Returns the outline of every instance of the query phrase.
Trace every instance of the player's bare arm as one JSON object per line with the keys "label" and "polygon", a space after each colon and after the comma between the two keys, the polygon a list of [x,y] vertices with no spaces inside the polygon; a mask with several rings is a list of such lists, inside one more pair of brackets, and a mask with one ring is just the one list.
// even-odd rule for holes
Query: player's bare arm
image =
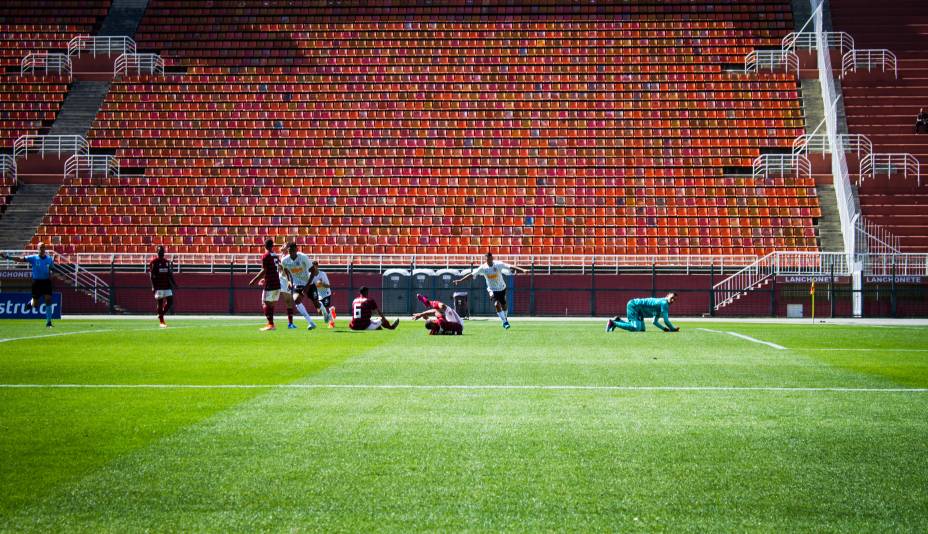
{"label": "player's bare arm", "polygon": [[413,315],[413,320],[417,320],[421,318],[424,318],[433,316],[437,315],[438,311],[434,309],[430,309]]}
{"label": "player's bare arm", "polygon": [[[263,266],[262,269],[249,281],[249,285],[253,285],[264,278],[266,274],[266,270]],[[173,281],[173,277],[172,275],[172,279]]]}
{"label": "player's bare arm", "polygon": [[452,285],[456,286],[469,280],[473,278],[473,272],[469,273],[463,277],[457,280],[452,281]]}

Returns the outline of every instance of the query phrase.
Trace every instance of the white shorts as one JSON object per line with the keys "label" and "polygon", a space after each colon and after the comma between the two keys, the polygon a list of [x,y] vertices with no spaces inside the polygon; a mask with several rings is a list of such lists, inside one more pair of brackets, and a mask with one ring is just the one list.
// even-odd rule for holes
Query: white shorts
{"label": "white shorts", "polygon": [[262,293],[262,302],[278,302],[280,295],[280,290],[263,290]]}
{"label": "white shorts", "polygon": [[366,330],[377,330],[382,327],[381,326],[382,320],[381,318],[371,318],[370,323]]}
{"label": "white shorts", "polygon": [[156,290],[154,293],[154,299],[159,300],[165,298],[173,297],[173,292],[170,288],[165,290]]}

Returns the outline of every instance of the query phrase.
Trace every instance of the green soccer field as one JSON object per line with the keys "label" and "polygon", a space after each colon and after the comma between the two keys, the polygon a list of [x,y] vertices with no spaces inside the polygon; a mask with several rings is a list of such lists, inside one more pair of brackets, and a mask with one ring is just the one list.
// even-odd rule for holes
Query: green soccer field
{"label": "green soccer field", "polygon": [[340,321],[338,330],[257,332],[259,321],[176,320],[162,332],[152,320],[60,321],[50,334],[37,322],[0,322],[0,531],[542,531],[922,531],[928,523],[928,328],[684,322],[680,333],[604,334],[601,322],[532,322],[515,319],[508,333],[495,321],[469,321],[463,337],[427,337],[420,323],[404,322],[396,332],[350,333]]}

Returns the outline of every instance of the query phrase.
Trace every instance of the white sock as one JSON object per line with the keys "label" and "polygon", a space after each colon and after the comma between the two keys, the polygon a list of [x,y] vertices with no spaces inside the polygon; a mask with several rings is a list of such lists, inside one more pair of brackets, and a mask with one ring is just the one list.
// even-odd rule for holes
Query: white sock
{"label": "white sock", "polygon": [[329,311],[325,306],[321,306],[321,311],[324,319],[327,323],[332,321],[331,316]]}
{"label": "white sock", "polygon": [[497,313],[498,317],[500,318],[503,323],[507,322],[507,319],[506,314],[504,311],[500,311],[498,312]]}
{"label": "white sock", "polygon": [[308,312],[304,304],[300,303],[296,304],[295,308],[307,321],[309,325],[315,325],[315,324]]}

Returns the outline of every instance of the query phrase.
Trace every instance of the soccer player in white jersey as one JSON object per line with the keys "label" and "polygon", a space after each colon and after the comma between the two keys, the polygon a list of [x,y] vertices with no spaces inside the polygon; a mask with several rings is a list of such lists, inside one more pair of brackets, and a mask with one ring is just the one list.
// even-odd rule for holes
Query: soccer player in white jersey
{"label": "soccer player in white jersey", "polygon": [[281,263],[288,281],[288,288],[291,292],[295,308],[304,318],[308,323],[307,330],[312,330],[317,327],[302,301],[304,296],[308,296],[307,288],[310,284],[310,272],[312,265],[312,261],[305,254],[298,252],[298,246],[292,242],[288,244],[288,254],[282,258]]}
{"label": "soccer player in white jersey", "polygon": [[319,269],[318,262],[314,261],[312,265],[310,273],[311,277],[310,285],[312,289],[311,295],[314,305],[322,314],[330,329],[335,328],[335,307],[331,305],[331,285],[327,274]]}
{"label": "soccer player in white jersey", "polygon": [[[284,301],[287,311],[288,322],[287,329],[297,329],[296,325],[293,323],[294,305],[293,297],[291,292],[286,290],[281,290],[280,296]],[[285,272],[283,268],[279,269],[280,285],[281,288],[288,288],[288,280]],[[288,243],[280,246],[279,256],[281,258],[289,254],[288,247]]]}
{"label": "soccer player in white jersey", "polygon": [[486,253],[486,262],[462,278],[452,282],[456,286],[468,280],[477,276],[484,276],[487,285],[487,289],[491,299],[494,303],[498,317],[501,319],[503,328],[510,329],[506,309],[507,305],[506,296],[506,291],[507,287],[505,282],[504,275],[507,270],[509,273],[528,272],[525,269],[494,260],[492,252]]}

